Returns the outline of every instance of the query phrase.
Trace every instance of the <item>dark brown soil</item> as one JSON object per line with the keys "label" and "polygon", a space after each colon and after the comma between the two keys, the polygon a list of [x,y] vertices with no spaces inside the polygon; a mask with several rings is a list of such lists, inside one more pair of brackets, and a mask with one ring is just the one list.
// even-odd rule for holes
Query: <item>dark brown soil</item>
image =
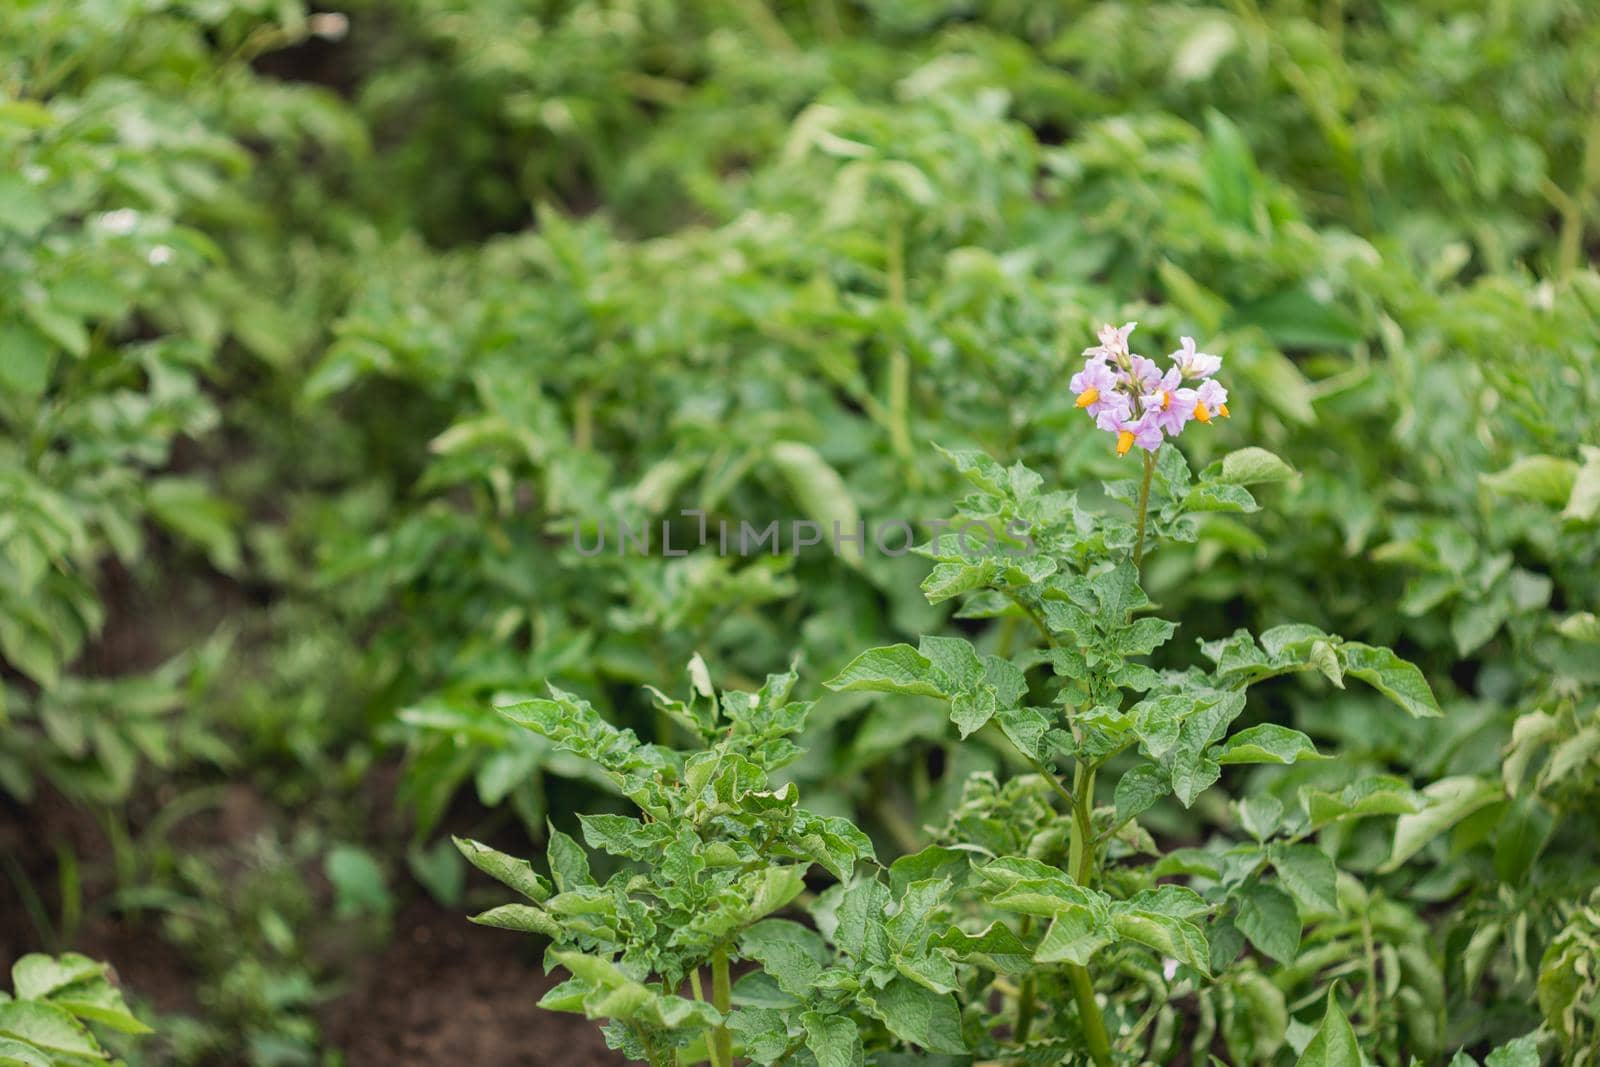
{"label": "dark brown soil", "polygon": [[623,1064],[627,1060],[606,1048],[596,1025],[580,1016],[553,1013],[537,1008],[537,1001],[561,976],[544,976],[529,937],[473,925],[427,901],[416,901],[397,916],[392,942],[384,952],[360,961],[351,992],[328,1006],[323,1019],[330,1046],[344,1050],[351,1067],[372,1064],[434,1065],[471,1064],[481,1067],[543,1067]]}
{"label": "dark brown soil", "polygon": [[[342,992],[322,1005],[318,1013],[325,1050],[342,1052],[347,1067],[471,1064],[475,1067],[580,1067],[627,1062],[605,1046],[597,1025],[581,1017],[539,1010],[536,1002],[560,977],[544,975],[540,962],[541,945],[527,936],[471,925],[461,911],[443,908],[405,884],[394,889],[406,901],[394,918],[392,937],[382,948],[357,939],[322,945],[330,984]],[[71,850],[84,871],[107,866],[105,838],[90,812],[45,789],[27,809],[0,797],[0,980],[3,988],[12,962],[24,953],[50,950],[18,892],[17,877],[30,886],[53,923],[58,920],[57,846]],[[67,947],[111,963],[129,998],[162,1013],[197,1014],[196,973],[182,954],[162,940],[156,922],[96,913],[86,918]],[[247,786],[230,787],[209,818],[192,821],[184,844],[199,848],[245,837],[272,820],[272,811]],[[105,886],[86,885],[88,902]]]}

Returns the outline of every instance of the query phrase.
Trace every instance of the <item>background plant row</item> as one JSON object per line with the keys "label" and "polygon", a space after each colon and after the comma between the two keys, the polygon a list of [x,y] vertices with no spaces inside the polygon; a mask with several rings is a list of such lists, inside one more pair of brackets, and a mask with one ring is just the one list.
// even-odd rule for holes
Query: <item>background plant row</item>
{"label": "background plant row", "polygon": [[[917,851],[975,772],[1005,768],[1003,750],[958,739],[933,701],[819,691],[858,650],[945,629],[992,648],[1009,635],[926,602],[920,559],[581,557],[571,527],[602,515],[661,521],[690,506],[729,520],[947,518],[957,479],[928,442],[1024,461],[1054,486],[1094,485],[1119,467],[1078,418],[1064,384],[1095,325],[1128,319],[1169,348],[1183,332],[1228,357],[1233,419],[1185,447],[1196,468],[1244,443],[1269,446],[1302,473],[1258,515],[1207,517],[1195,542],[1155,557],[1145,583],[1181,632],[1157,665],[1194,663],[1192,639],[1301,620],[1417,661],[1448,714],[1440,721],[1397,719],[1369,693],[1275,690],[1272,714],[1338,751],[1328,782],[1376,772],[1454,785],[1435,837],[1402,875],[1379,873],[1391,842],[1352,840],[1340,863],[1394,892],[1443,981],[1419,993],[1447,1022],[1438,1047],[1491,1044],[1546,1023],[1568,1054],[1593,1047],[1595,849],[1583,819],[1596,802],[1600,473],[1599,279],[1588,269],[1600,158],[1593,84],[1600,25],[1582,3],[948,4],[407,3],[351,6],[344,21],[268,3],[34,3],[0,24],[0,494],[0,654],[5,666],[0,785],[21,806],[51,789],[111,815],[111,892],[88,907],[145,914],[193,958],[210,994],[145,1057],[183,1062],[241,1046],[261,1063],[314,1057],[316,992],[341,972],[294,930],[314,910],[295,872],[321,869],[351,920],[382,920],[410,875],[447,902],[461,898],[466,871],[439,832],[451,818],[543,829],[604,787],[576,761],[494,713],[494,704],[559,684],[644,736],[671,737],[639,686],[673,680],[696,651],[730,687],[800,663],[800,689],[819,698],[790,774],[821,813],[857,817],[889,854]],[[241,892],[230,854],[194,853],[140,815],[153,789],[197,799],[224,778],[249,780],[279,812],[248,854],[251,892]],[[1151,815],[1171,842],[1200,842],[1237,818],[1223,805]],[[404,838],[367,840],[376,782],[398,760]],[[65,946],[81,903],[64,881],[36,893],[35,921]],[[1241,788],[1286,796],[1304,777],[1278,772]]]}

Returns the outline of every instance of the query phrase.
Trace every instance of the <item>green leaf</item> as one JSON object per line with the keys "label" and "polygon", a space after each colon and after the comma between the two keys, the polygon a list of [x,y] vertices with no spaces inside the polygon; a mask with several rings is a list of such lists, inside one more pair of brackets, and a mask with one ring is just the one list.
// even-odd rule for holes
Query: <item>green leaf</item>
{"label": "green leaf", "polygon": [[552,939],[561,938],[562,926],[560,921],[542,908],[515,903],[502,905],[471,917],[470,921],[476,924],[523,932],[541,934]]}
{"label": "green leaf", "polygon": [[1426,804],[1417,813],[1402,815],[1397,819],[1390,858],[1378,869],[1385,873],[1398,868],[1436,837],[1475,811],[1501,799],[1504,795],[1501,783],[1473,776],[1456,776],[1435,781],[1421,791]]}
{"label": "green leaf", "polygon": [[237,519],[233,506],[201,480],[193,478],[167,477],[150,481],[146,489],[146,504],[153,518],[173,533],[203,549],[216,567],[225,572],[233,572],[240,565],[241,553],[235,527]]}
{"label": "green leaf", "polygon": [[535,903],[545,901],[551,894],[551,884],[534,871],[529,861],[513,857],[473,840],[452,837],[455,846],[473,866]]}
{"label": "green leaf", "polygon": [[[776,1063],[788,1050],[790,1042],[783,1013],[776,1009],[754,1006],[745,1006],[733,1012],[727,1020],[727,1027],[735,1036],[739,1047],[752,1062],[760,1064]],[[737,987],[734,994],[735,1003],[739,1003],[739,993]]]}
{"label": "green leaf", "polygon": [[41,301],[25,301],[21,306],[24,315],[37,330],[74,357],[81,358],[88,354],[90,343],[90,336],[87,328],[80,317],[54,304]]}
{"label": "green leaf", "polygon": [[1575,477],[1573,486],[1561,516],[1564,519],[1590,523],[1600,516],[1600,447],[1585,445],[1580,447],[1584,460]]}
{"label": "green leaf", "polygon": [[1296,1063],[1296,1067],[1364,1067],[1364,1060],[1354,1031],[1337,1002],[1337,985],[1329,990],[1324,1019]]}
{"label": "green leaf", "polygon": [[1170,780],[1166,770],[1153,763],[1142,763],[1125,772],[1118,781],[1114,791],[1115,821],[1119,824],[1144,812],[1172,791]]}
{"label": "green leaf", "polygon": [[805,890],[804,877],[807,865],[791,865],[780,867],[772,867],[744,875],[734,886],[745,902],[744,908],[733,915],[738,925],[753,922],[786,906]]}
{"label": "green leaf", "polygon": [[597,849],[614,856],[639,860],[658,859],[675,837],[665,823],[658,821],[646,823],[638,819],[612,814],[579,814],[579,820],[585,843],[592,849]]}
{"label": "green leaf", "polygon": [[880,991],[874,994],[862,994],[862,1001],[867,1010],[883,1022],[896,1037],[932,1052],[962,1053],[967,1051],[961,1028],[960,1011],[953,996],[934,992],[904,977],[896,976]]}
{"label": "green leaf", "polygon": [[1439,717],[1442,712],[1426,679],[1415,665],[1395,655],[1391,650],[1347,641],[1339,650],[1345,673],[1366,682],[1388,697],[1414,717]]}
{"label": "green leaf", "polygon": [[17,960],[11,970],[13,990],[19,1000],[45,999],[59,989],[87,979],[103,976],[106,972],[106,965],[75,953],[67,953],[55,958],[39,953],[30,953]]}
{"label": "green leaf", "polygon": [[53,1062],[51,1057],[34,1046],[11,1038],[0,1037],[0,1067],[53,1067]]}
{"label": "green leaf", "polygon": [[73,984],[58,990],[49,1001],[79,1018],[97,1023],[127,1034],[144,1034],[152,1032],[151,1028],[134,1016],[129,1010],[119,990],[104,976],[96,976]]}
{"label": "green leaf", "polygon": [[588,886],[596,884],[590,872],[587,855],[574,839],[549,825],[547,855],[555,886],[558,891],[566,892],[581,886]]}
{"label": "green leaf", "polygon": [[1033,968],[1033,954],[1017,934],[1004,922],[997,920],[976,935],[968,934],[954,927],[930,941],[930,947],[948,950],[961,962],[975,964],[1003,974],[1019,975],[1029,973]]}
{"label": "green leaf", "polygon": [[1541,1059],[1538,1048],[1538,1031],[1522,1036],[1496,1048],[1486,1056],[1483,1067],[1540,1067]]}
{"label": "green leaf", "polygon": [[851,566],[861,567],[865,537],[862,544],[843,545],[842,539],[860,534],[861,516],[849,487],[837,471],[810,445],[789,441],[774,443],[769,454],[772,462],[788,485],[791,494],[803,513],[820,527],[822,544],[837,547],[837,555]]}
{"label": "green leaf", "polygon": [[945,879],[958,886],[964,883],[971,861],[971,854],[963,850],[930,844],[918,852],[897,858],[889,868],[890,888],[897,897],[903,895],[907,886],[915,882]]}
{"label": "green leaf", "polygon": [[8,1037],[29,1043],[48,1052],[93,1058],[103,1058],[102,1049],[85,1027],[63,1008],[45,1001],[14,1001],[0,1004],[0,1037]]}
{"label": "green leaf", "polygon": [[1391,776],[1372,776],[1352,783],[1336,794],[1314,789],[1301,790],[1301,800],[1314,829],[1348,818],[1407,814],[1420,810],[1420,797],[1404,780]]}
{"label": "green leaf", "polygon": [[1514,886],[1522,882],[1549,841],[1556,826],[1555,816],[1534,792],[1525,793],[1510,804],[1496,829],[1493,858],[1497,875],[1503,883]]}
{"label": "green leaf", "polygon": [[1251,446],[1228,453],[1222,460],[1217,478],[1221,482],[1236,485],[1247,485],[1285,481],[1293,478],[1298,474],[1288,463],[1273,453],[1263,448]]}
{"label": "green leaf", "polygon": [[1199,925],[1188,918],[1147,907],[1140,907],[1138,901],[1120,903],[1114,910],[1111,919],[1112,925],[1120,938],[1136,941],[1177,960],[1204,975],[1210,975],[1210,948],[1204,932]]}
{"label": "green leaf", "polygon": [[1111,943],[1117,933],[1089,908],[1082,906],[1068,906],[1057,912],[1034,954],[1034,960],[1043,963],[1066,962],[1085,966],[1099,949]]}
{"label": "green leaf", "polygon": [[1307,844],[1295,844],[1272,848],[1269,858],[1282,884],[1308,909],[1315,912],[1337,913],[1339,909],[1336,890],[1337,880],[1336,868],[1331,858],[1315,846]]}
{"label": "green leaf", "polygon": [[[24,238],[32,238],[50,222],[52,213],[47,202],[36,186],[17,173],[0,174],[0,229],[8,230]],[[14,106],[12,101],[4,101],[5,105]]]}
{"label": "green leaf", "polygon": [[878,881],[866,880],[856,883],[845,890],[837,911],[837,926],[832,936],[835,944],[846,954],[870,964],[887,963],[888,953],[887,932],[883,921],[891,902],[889,890]]}
{"label": "green leaf", "polygon": [[1266,219],[1263,198],[1263,183],[1248,142],[1236,125],[1220,112],[1213,109],[1206,112],[1206,143],[1202,158],[1206,193],[1213,209],[1218,217],[1237,227],[1254,230]]}
{"label": "green leaf", "polygon": [[836,691],[873,691],[937,697],[944,697],[949,683],[936,670],[927,657],[905,643],[870,650],[859,655],[834,677],[823,684]]}
{"label": "green leaf", "polygon": [[42,395],[48,386],[57,350],[38,331],[24,323],[13,321],[0,321],[0,388],[32,398]]}
{"label": "green leaf", "polygon": [[1317,752],[1312,740],[1300,731],[1274,724],[1260,724],[1234,734],[1213,753],[1213,758],[1221,765],[1267,763],[1288,765],[1301,761],[1328,758]]}
{"label": "green leaf", "polygon": [[802,1000],[811,998],[813,982],[829,961],[830,954],[820,934],[795,922],[778,919],[764,919],[751,926],[740,935],[739,950],[741,956],[756,960],[785,993]]}
{"label": "green leaf", "polygon": [[1546,455],[1533,455],[1519,458],[1509,467],[1496,473],[1480,475],[1480,481],[1485,487],[1502,494],[1520,497],[1552,505],[1566,505],[1574,491],[1579,471],[1579,464],[1572,460]]}
{"label": "green leaf", "polygon": [[392,912],[395,903],[382,868],[370,853],[356,846],[340,845],[329,850],[324,860],[324,871],[334,890],[336,915],[342,919],[364,914],[386,915]]}
{"label": "green leaf", "polygon": [[1238,899],[1235,924],[1257,949],[1281,963],[1292,963],[1298,950],[1302,929],[1301,920],[1293,898],[1271,885],[1257,884],[1245,890]]}
{"label": "green leaf", "polygon": [[1240,822],[1244,829],[1258,841],[1265,841],[1281,824],[1284,811],[1283,803],[1269,792],[1249,795],[1240,799],[1238,803]]}
{"label": "green leaf", "polygon": [[815,1057],[818,1067],[855,1067],[864,1061],[862,1046],[857,1026],[853,1020],[841,1015],[824,1015],[812,1010],[801,1014],[801,1024],[806,1033],[806,1048]]}
{"label": "green leaf", "polygon": [[1249,490],[1241,486],[1217,482],[1200,482],[1192,487],[1184,499],[1184,510],[1190,512],[1225,512],[1252,513],[1259,510],[1259,506]]}

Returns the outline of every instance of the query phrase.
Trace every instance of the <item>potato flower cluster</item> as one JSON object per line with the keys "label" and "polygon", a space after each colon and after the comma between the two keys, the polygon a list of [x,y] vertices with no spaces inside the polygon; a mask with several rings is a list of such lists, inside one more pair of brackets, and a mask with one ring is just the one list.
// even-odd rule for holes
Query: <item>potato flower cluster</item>
{"label": "potato flower cluster", "polygon": [[1171,365],[1163,374],[1153,361],[1130,350],[1128,339],[1137,324],[1129,321],[1120,327],[1105,325],[1098,333],[1100,344],[1086,349],[1083,369],[1070,380],[1070,387],[1077,395],[1077,407],[1085,409],[1101,429],[1116,435],[1118,456],[1125,455],[1135,444],[1151,453],[1157,450],[1165,437],[1176,437],[1191,420],[1207,424],[1215,417],[1229,417],[1226,389],[1212,377],[1221,367],[1221,357],[1198,351],[1192,338],[1182,336],[1180,349],[1170,354]]}

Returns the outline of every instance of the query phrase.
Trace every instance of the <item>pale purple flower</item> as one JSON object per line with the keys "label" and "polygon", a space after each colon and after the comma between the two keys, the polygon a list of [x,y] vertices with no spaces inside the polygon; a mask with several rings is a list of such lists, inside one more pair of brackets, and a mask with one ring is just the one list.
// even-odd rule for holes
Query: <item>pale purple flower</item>
{"label": "pale purple flower", "polygon": [[1111,394],[1095,417],[1097,427],[1105,431],[1114,433],[1118,432],[1123,423],[1132,416],[1132,400],[1124,393],[1116,392]]}
{"label": "pale purple flower", "polygon": [[1091,357],[1084,363],[1084,369],[1070,380],[1069,387],[1076,395],[1076,406],[1087,410],[1091,416],[1096,416],[1114,406],[1115,400],[1121,396],[1117,391],[1119,379],[1117,373],[1101,360]]}
{"label": "pale purple flower", "polygon": [[1116,425],[1117,439],[1116,451],[1119,456],[1126,454],[1134,444],[1150,452],[1156,451],[1162,444],[1163,434],[1154,417],[1154,412],[1148,410],[1136,420],[1123,419]]}
{"label": "pale purple flower", "polygon": [[1196,402],[1193,415],[1196,420],[1203,423],[1209,422],[1214,415],[1228,418],[1229,412],[1226,404],[1228,393],[1224,387],[1213,379],[1207,379],[1196,390]]}
{"label": "pale purple flower", "polygon": [[1129,321],[1119,328],[1106,324],[1100,330],[1098,336],[1101,344],[1084,350],[1083,355],[1117,361],[1125,359],[1129,354],[1128,337],[1138,323]]}
{"label": "pale purple flower", "polygon": [[1180,433],[1184,425],[1194,417],[1197,394],[1195,390],[1181,387],[1182,375],[1177,367],[1172,367],[1152,391],[1142,397],[1142,402],[1147,413],[1167,435],[1175,437]]}
{"label": "pale purple flower", "polygon": [[[1130,321],[1121,327],[1104,326],[1099,333],[1100,345],[1085,350],[1086,363],[1068,384],[1076,395],[1076,405],[1089,413],[1100,429],[1115,435],[1117,455],[1125,455],[1136,445],[1151,453],[1159,449],[1165,437],[1177,437],[1190,421],[1208,423],[1216,417],[1228,417],[1227,390],[1210,376],[1220,369],[1221,357],[1198,351],[1192,338],[1182,337],[1182,347],[1170,355],[1172,365],[1163,373],[1154,361],[1131,351],[1127,341],[1136,324]],[[1186,380],[1198,381],[1197,388],[1184,386]]]}
{"label": "pale purple flower", "polygon": [[1219,356],[1197,351],[1193,337],[1182,336],[1180,349],[1172,353],[1170,357],[1183,377],[1189,379],[1202,379],[1212,377],[1220,368],[1222,360]]}
{"label": "pale purple flower", "polygon": [[1161,380],[1162,376],[1161,372],[1153,361],[1141,355],[1133,354],[1130,360],[1130,377],[1136,389],[1141,393],[1148,392],[1157,386]]}

